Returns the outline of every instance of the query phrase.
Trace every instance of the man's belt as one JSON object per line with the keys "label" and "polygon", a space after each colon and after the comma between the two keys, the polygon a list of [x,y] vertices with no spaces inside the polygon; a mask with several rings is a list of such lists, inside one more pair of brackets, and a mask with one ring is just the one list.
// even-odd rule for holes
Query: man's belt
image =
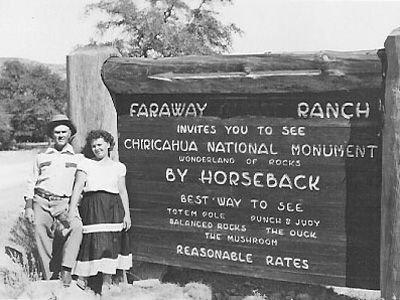
{"label": "man's belt", "polygon": [[60,201],[69,199],[71,197],[65,196],[60,196],[42,189],[38,188],[35,188],[34,191],[35,194],[42,198],[46,199],[50,201]]}

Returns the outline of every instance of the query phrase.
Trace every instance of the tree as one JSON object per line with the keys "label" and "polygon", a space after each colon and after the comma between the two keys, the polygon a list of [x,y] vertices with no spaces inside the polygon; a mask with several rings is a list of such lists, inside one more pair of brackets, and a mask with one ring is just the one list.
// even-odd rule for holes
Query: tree
{"label": "tree", "polygon": [[[87,14],[97,11],[107,15],[107,20],[98,22],[96,27],[103,38],[108,34],[116,31],[117,37],[103,43],[116,47],[123,56],[136,57],[147,57],[152,56],[167,57],[187,55],[191,54],[206,55],[227,53],[231,49],[233,35],[243,33],[234,23],[224,25],[217,19],[218,14],[212,6],[219,4],[232,4],[232,0],[143,0],[146,5],[140,9],[134,0],[102,0],[97,3],[86,6]],[[97,44],[97,41],[93,40],[92,44]]]}
{"label": "tree", "polygon": [[62,113],[66,111],[67,99],[66,81],[56,74],[51,72],[49,68],[42,65],[26,65],[16,60],[5,62],[2,69],[0,79],[0,100],[5,106],[10,118],[10,124],[15,137],[17,141],[22,141],[26,140],[35,141],[46,141],[45,125],[54,113]]}

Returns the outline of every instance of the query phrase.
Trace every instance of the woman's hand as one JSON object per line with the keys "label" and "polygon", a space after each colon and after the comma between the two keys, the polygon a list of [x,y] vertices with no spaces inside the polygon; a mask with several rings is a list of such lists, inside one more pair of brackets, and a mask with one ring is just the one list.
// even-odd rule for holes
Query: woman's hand
{"label": "woman's hand", "polygon": [[30,223],[34,223],[34,213],[32,208],[26,208],[24,214],[25,220],[26,218],[29,222]]}
{"label": "woman's hand", "polygon": [[125,214],[125,216],[123,220],[123,228],[126,230],[124,231],[128,231],[130,229],[131,225],[131,220],[129,212],[128,214]]}
{"label": "woman's hand", "polygon": [[68,213],[68,221],[71,222],[72,222],[73,219],[77,216],[77,212],[76,208],[74,208],[70,207]]}

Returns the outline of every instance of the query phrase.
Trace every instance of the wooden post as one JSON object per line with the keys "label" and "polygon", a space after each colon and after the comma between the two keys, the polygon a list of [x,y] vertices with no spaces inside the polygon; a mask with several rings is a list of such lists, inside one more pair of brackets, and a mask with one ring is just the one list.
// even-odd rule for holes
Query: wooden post
{"label": "wooden post", "polygon": [[84,47],[76,50],[67,56],[67,77],[69,97],[69,116],[77,127],[78,132],[73,142],[73,145],[76,151],[80,152],[84,146],[87,133],[91,130],[96,129],[102,129],[110,132],[116,140],[116,144],[111,155],[113,159],[118,159],[117,142],[117,114],[111,97],[101,78],[101,68],[104,62],[111,56],[118,56],[117,50],[111,47]]}
{"label": "wooden post", "polygon": [[385,50],[387,58],[387,65],[385,91],[385,110],[383,136],[382,179],[382,187],[381,218],[382,222],[381,237],[381,297],[387,300],[396,299],[400,298],[400,75],[400,29],[395,29],[387,38],[385,42]]}

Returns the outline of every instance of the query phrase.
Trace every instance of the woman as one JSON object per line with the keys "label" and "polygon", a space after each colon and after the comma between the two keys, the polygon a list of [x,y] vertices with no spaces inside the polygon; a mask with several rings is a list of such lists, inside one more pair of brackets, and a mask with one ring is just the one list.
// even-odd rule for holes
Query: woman
{"label": "woman", "polygon": [[[131,220],[129,210],[129,201],[125,182],[126,168],[124,164],[110,159],[110,152],[114,144],[114,139],[109,132],[101,130],[94,130],[89,133],[86,139],[87,144],[90,148],[93,156],[91,159],[87,158],[78,163],[75,183],[71,198],[69,214],[70,219],[76,216],[76,207],[78,207],[83,223],[83,238],[74,271],[81,279],[101,273],[103,277],[102,293],[111,287],[111,277],[118,270],[129,270],[132,265],[132,256],[129,250],[129,244],[127,231],[131,226]],[[82,191],[83,195],[81,200]]]}

